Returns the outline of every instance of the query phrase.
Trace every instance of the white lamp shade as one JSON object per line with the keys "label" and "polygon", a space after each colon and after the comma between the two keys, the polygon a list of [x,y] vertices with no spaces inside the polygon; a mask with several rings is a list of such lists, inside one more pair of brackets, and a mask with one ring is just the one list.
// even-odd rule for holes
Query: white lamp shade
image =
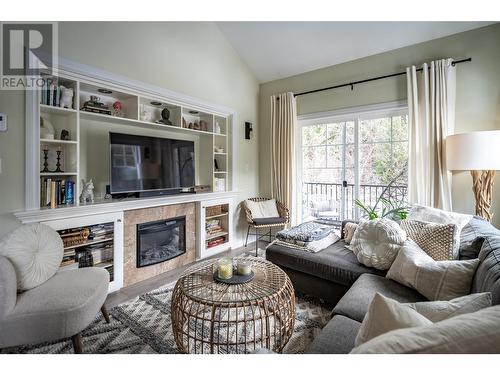
{"label": "white lamp shade", "polygon": [[446,148],[447,170],[500,170],[500,130],[492,131],[480,131],[453,135],[446,137]]}

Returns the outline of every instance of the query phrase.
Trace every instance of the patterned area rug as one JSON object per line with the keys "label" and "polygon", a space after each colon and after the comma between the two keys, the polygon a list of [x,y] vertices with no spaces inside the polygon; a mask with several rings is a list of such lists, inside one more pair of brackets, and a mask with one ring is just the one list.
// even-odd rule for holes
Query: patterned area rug
{"label": "patterned area rug", "polygon": [[[84,352],[93,354],[116,353],[156,353],[173,354],[178,353],[171,327],[170,310],[171,297],[174,283],[164,287],[142,295],[135,299],[111,309],[111,324],[106,324],[102,316],[98,315],[92,323],[82,334]],[[288,354],[303,353],[309,346],[314,338],[328,321],[331,307],[311,298],[299,294],[296,299],[296,318],[293,335],[283,351]],[[73,353],[72,341],[68,339],[50,343],[12,348],[7,353],[29,353],[33,354],[42,353]]]}

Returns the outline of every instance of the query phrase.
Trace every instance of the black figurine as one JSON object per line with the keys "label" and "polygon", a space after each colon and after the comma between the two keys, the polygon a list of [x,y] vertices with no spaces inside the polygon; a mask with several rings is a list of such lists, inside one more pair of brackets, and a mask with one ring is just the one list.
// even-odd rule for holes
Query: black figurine
{"label": "black figurine", "polygon": [[62,129],[60,139],[63,140],[67,141],[70,140],[69,133],[69,131],[65,129]]}
{"label": "black figurine", "polygon": [[161,115],[162,119],[157,122],[163,124],[168,125],[172,125],[172,123],[169,119],[170,115],[170,110],[169,112],[168,108],[164,108],[161,113]]}

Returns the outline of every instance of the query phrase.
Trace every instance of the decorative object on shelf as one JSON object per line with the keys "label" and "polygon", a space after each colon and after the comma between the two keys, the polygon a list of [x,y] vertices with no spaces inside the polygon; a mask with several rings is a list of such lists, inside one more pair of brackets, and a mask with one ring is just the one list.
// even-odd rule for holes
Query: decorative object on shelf
{"label": "decorative object on shelf", "polygon": [[214,128],[214,132],[218,134],[222,133],[221,132],[221,128],[220,125],[218,121],[215,121]]}
{"label": "decorative object on shelf", "polygon": [[64,129],[61,130],[60,140],[69,141],[70,139],[70,135],[68,130]]}
{"label": "decorative object on shelf", "polygon": [[218,164],[217,159],[214,159],[214,165],[215,171],[219,171],[219,167]]}
{"label": "decorative object on shelf", "polygon": [[233,263],[232,259],[227,257],[223,257],[218,260],[216,264],[217,264],[217,271],[216,269],[217,278],[225,280],[230,279],[233,275]]}
{"label": "decorative object on shelf", "polygon": [[206,216],[210,217],[212,216],[216,216],[221,214],[224,212],[223,209],[223,205],[214,205],[216,206],[212,206],[206,207]]}
{"label": "decorative object on shelf", "polygon": [[216,146],[214,146],[214,152],[217,153],[224,153],[224,148]]}
{"label": "decorative object on shelf", "polygon": [[186,121],[184,117],[182,117],[182,128],[187,128],[188,126]]}
{"label": "decorative object on shelf", "polygon": [[59,233],[65,247],[80,245],[87,241],[90,234],[90,231],[88,227],[84,227],[86,228],[75,230],[68,230],[60,231]]}
{"label": "decorative object on shelf", "polygon": [[250,140],[253,129],[252,123],[248,122],[245,122],[245,139]]}
{"label": "decorative object on shelf", "polygon": [[242,275],[244,276],[246,275],[250,275],[252,271],[251,267],[251,263],[244,259],[238,259],[237,262],[237,271],[238,275]]}
{"label": "decorative object on shelf", "polygon": [[91,178],[89,182],[86,183],[82,178],[82,186],[83,186],[81,195],[80,196],[80,203],[93,203],[94,201],[94,187],[92,179]]}
{"label": "decorative object on shelf", "polygon": [[491,211],[493,185],[496,170],[500,170],[500,130],[493,130],[491,131],[479,131],[448,136],[446,142],[447,169],[453,171],[470,171],[473,181],[473,189],[476,205],[475,210],[477,215],[491,222],[493,215]]}
{"label": "decorative object on shelf", "polygon": [[198,122],[196,120],[193,125],[193,129],[195,130],[199,130],[200,128],[200,126]]}
{"label": "decorative object on shelf", "polygon": [[43,171],[42,169],[41,173],[48,173],[51,171],[48,168],[48,156],[49,150],[47,149],[43,149],[43,155],[44,153],[43,159],[44,157],[44,162],[43,167],[44,165]]}
{"label": "decorative object on shelf", "polygon": [[200,120],[199,127],[200,130],[204,131],[208,131],[208,125],[207,121],[203,120]]}
{"label": "decorative object on shelf", "polygon": [[60,88],[60,94],[59,105],[62,109],[63,108],[73,109],[73,98],[74,94],[73,89],[69,88],[65,88],[67,87],[61,85]]}
{"label": "decorative object on shelf", "polygon": [[210,192],[211,190],[211,186],[209,185],[199,185],[194,187],[194,191],[195,193],[199,193]]}
{"label": "decorative object on shelf", "polygon": [[161,113],[161,117],[163,117],[157,122],[159,123],[167,125],[172,125],[172,123],[169,119],[170,115],[170,113],[169,109],[165,107],[162,111]]}
{"label": "decorative object on shelf", "polygon": [[46,118],[42,116],[40,118],[40,137],[43,139],[51,139],[51,140],[55,138],[55,130],[51,122]]}
{"label": "decorative object on shelf", "polygon": [[111,115],[112,113],[108,106],[103,103],[100,101],[100,97],[94,95],[90,95],[90,100],[85,102],[82,107],[81,110],[89,112],[97,113],[102,114]]}
{"label": "decorative object on shelf", "polygon": [[64,172],[61,168],[61,164],[60,162],[62,150],[60,149],[59,149],[56,151],[57,155],[56,169],[52,172],[57,173],[64,173]]}
{"label": "decorative object on shelf", "polygon": [[117,101],[113,103],[113,106],[112,115],[116,117],[124,117],[123,106],[121,102],[119,101]]}
{"label": "decorative object on shelf", "polygon": [[142,104],[141,105],[141,121],[149,122],[153,122],[154,118],[154,115],[152,110],[149,106]]}
{"label": "decorative object on shelf", "polygon": [[77,254],[77,258],[79,266],[79,268],[91,267],[94,265],[92,251],[90,250],[82,250],[84,251],[79,251]]}

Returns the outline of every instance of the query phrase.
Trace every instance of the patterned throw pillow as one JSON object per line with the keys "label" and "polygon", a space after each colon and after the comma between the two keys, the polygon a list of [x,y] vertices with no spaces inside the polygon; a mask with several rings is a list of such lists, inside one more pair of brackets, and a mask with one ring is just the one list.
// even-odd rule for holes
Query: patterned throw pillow
{"label": "patterned throw pillow", "polygon": [[407,237],[411,239],[432,258],[437,261],[458,259],[458,255],[460,243],[460,239],[456,224],[442,224],[418,221],[410,220],[403,220],[401,223],[401,228],[406,232]]}
{"label": "patterned throw pillow", "polygon": [[358,224],[357,223],[349,222],[345,224],[343,231],[344,236],[344,240],[346,244],[350,244],[351,241],[358,226]]}

